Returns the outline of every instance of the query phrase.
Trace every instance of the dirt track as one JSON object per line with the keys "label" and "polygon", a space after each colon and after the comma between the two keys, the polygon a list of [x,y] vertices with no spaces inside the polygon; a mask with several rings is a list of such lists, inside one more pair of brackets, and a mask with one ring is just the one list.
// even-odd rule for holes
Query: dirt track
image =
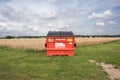
{"label": "dirt track", "polygon": [[109,64],[107,64],[103,62],[99,63],[94,60],[88,60],[91,62],[96,64],[97,65],[102,67],[104,71],[108,74],[110,79],[113,80],[120,80],[120,68],[116,66]]}

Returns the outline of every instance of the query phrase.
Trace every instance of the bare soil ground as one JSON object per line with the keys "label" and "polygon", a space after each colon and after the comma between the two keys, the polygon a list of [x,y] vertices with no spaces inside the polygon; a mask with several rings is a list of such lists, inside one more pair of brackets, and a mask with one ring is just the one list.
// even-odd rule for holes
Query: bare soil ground
{"label": "bare soil ground", "polygon": [[107,74],[108,74],[110,79],[113,80],[120,80],[120,68],[116,66],[111,64],[107,64],[103,62],[99,63],[94,60],[88,60],[92,63],[96,63],[96,65],[101,66]]}

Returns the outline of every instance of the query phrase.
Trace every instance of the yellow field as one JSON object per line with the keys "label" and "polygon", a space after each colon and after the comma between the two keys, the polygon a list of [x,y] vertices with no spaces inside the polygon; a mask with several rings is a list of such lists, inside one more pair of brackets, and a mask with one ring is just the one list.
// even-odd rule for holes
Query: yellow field
{"label": "yellow field", "polygon": [[14,48],[19,48],[26,49],[30,49],[41,50],[46,48],[44,46],[45,42],[45,38],[40,38],[38,39],[0,39],[0,45],[7,46]]}
{"label": "yellow field", "polygon": [[113,41],[120,40],[120,38],[76,38],[77,47],[78,46],[91,45],[99,44],[106,43]]}
{"label": "yellow field", "polygon": [[[4,46],[8,46],[12,48],[17,48],[28,49],[41,50],[46,48],[44,46],[45,42],[45,38],[39,38],[37,39],[0,39],[0,45]],[[90,45],[98,44],[105,43],[117,40],[120,40],[120,38],[76,38],[76,40],[77,46]]]}

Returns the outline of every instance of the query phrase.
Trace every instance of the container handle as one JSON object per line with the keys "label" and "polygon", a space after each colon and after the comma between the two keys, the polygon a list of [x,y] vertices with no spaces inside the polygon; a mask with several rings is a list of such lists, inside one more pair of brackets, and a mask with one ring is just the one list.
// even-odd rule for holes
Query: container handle
{"label": "container handle", "polygon": [[47,47],[47,44],[45,44],[45,47]]}
{"label": "container handle", "polygon": [[75,42],[74,47],[76,47],[76,43]]}

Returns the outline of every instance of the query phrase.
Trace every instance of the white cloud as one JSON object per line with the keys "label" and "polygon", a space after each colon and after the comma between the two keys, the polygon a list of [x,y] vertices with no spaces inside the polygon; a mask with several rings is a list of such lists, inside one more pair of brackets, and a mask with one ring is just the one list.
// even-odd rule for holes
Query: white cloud
{"label": "white cloud", "polygon": [[4,27],[0,26],[0,30],[4,29],[2,28]]}
{"label": "white cloud", "polygon": [[46,12],[42,12],[41,16],[46,17],[44,18],[54,17],[56,13],[55,11],[44,11]]}
{"label": "white cloud", "polygon": [[53,27],[58,29],[67,28],[70,26],[65,22],[63,21],[55,21],[50,23],[49,22],[48,26],[53,28]]}
{"label": "white cloud", "polygon": [[96,25],[99,26],[104,26],[106,25],[102,22],[97,22]]}
{"label": "white cloud", "polygon": [[3,22],[0,22],[0,26],[7,26],[7,24]]}
{"label": "white cloud", "polygon": [[17,30],[18,31],[24,29],[24,25],[22,23],[18,23],[14,22],[16,23],[12,22],[0,22],[0,26],[3,28],[6,28],[8,30]]}
{"label": "white cloud", "polygon": [[109,10],[107,10],[102,13],[97,13],[93,12],[88,18],[88,19],[99,18],[105,18],[112,15],[112,12]]}
{"label": "white cloud", "polygon": [[115,22],[110,20],[109,22],[108,20],[109,24],[115,24]]}
{"label": "white cloud", "polygon": [[103,32],[103,30],[99,29],[100,30],[96,30],[96,32]]}
{"label": "white cloud", "polygon": [[[23,0],[25,1],[17,0],[9,0],[3,1],[1,0],[0,4],[0,35],[2,34],[6,35],[11,33],[11,34],[13,33],[17,35],[44,35],[50,30],[71,30],[76,32],[74,33],[85,34],[91,34],[99,28],[90,28],[93,27],[88,25],[93,25],[94,22],[95,24],[95,26],[114,26],[111,24],[116,24],[114,28],[119,27],[119,21],[117,24],[117,21],[115,19],[119,20],[119,13],[112,9],[115,7],[109,7],[112,6],[114,5],[110,5],[110,4],[106,7],[102,6],[105,5],[104,2],[107,3],[111,1],[98,1],[96,5],[95,3],[94,0],[90,1],[91,2],[84,0],[72,0],[68,1],[62,0]],[[98,11],[101,10],[105,10],[105,11],[98,13],[100,12],[94,12],[94,10]],[[104,27],[104,29],[107,29],[111,27]],[[88,20],[88,15],[89,17],[89,19],[94,19],[92,20]],[[115,3],[114,6],[118,6]],[[91,15],[88,14],[91,12]],[[113,14],[114,11],[114,16]],[[94,3],[95,5],[93,5]],[[116,30],[118,30],[117,28]],[[87,29],[87,33],[86,31]],[[92,7],[89,7],[90,6]],[[110,9],[112,10],[109,10]],[[113,20],[115,21],[112,21]],[[113,30],[114,32],[114,29]]]}

